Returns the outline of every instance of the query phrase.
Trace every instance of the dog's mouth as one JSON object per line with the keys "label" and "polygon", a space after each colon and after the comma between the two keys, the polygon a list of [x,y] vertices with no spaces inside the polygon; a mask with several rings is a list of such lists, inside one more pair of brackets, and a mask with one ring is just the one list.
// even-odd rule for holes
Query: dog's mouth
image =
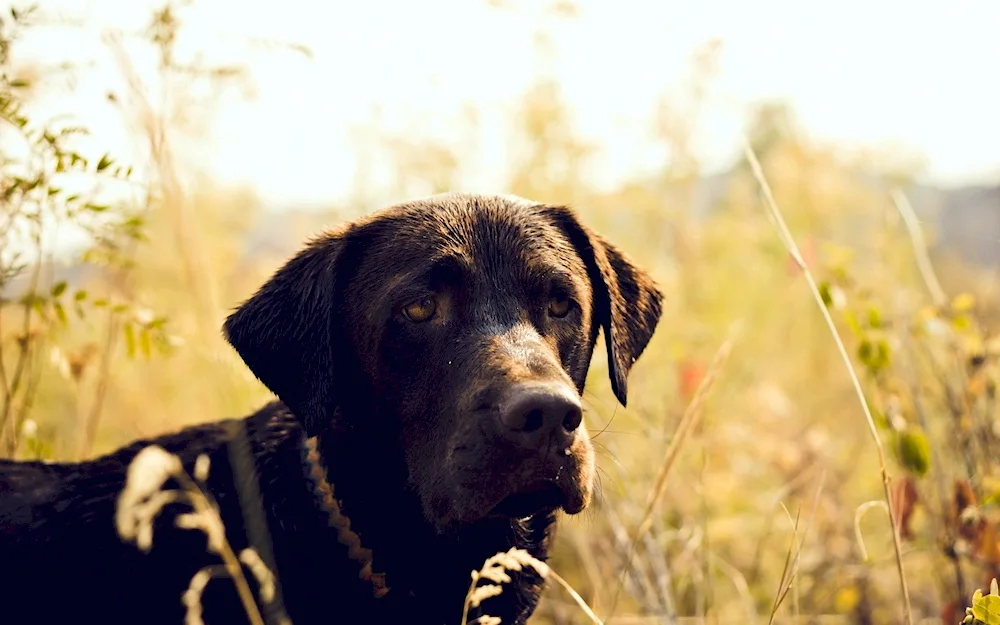
{"label": "dog's mouth", "polygon": [[567,507],[567,494],[554,482],[550,480],[540,480],[530,484],[525,488],[505,497],[491,510],[490,515],[512,518],[524,518],[541,512],[545,512]]}

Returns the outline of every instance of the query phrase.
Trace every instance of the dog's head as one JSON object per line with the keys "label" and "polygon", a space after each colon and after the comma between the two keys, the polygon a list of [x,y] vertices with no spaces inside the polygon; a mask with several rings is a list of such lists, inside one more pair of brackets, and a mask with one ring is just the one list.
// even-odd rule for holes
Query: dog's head
{"label": "dog's head", "polygon": [[367,419],[369,424],[346,424],[384,433],[392,448],[402,450],[411,487],[417,492],[427,520],[439,529],[493,515],[521,517],[558,507],[573,515],[586,507],[593,491],[594,453],[582,420],[581,394],[599,329],[606,338],[612,390],[624,406],[628,372],[648,343],[660,318],[662,296],[651,279],[622,253],[580,223],[568,208],[531,203],[518,197],[447,194],[393,207],[315,239],[225,321],[226,336],[255,375],[297,415],[310,435],[328,428],[338,407],[350,419]]}

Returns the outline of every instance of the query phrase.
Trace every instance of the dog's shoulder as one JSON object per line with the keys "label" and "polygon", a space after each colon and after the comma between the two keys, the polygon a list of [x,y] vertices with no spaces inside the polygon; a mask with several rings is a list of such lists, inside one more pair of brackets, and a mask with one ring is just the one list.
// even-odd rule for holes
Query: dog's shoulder
{"label": "dog's shoulder", "polygon": [[301,435],[301,427],[289,410],[279,402],[271,402],[247,417],[229,419],[189,426],[177,431],[134,441],[104,455],[81,462],[52,462],[37,460],[0,460],[0,536],[9,536],[22,540],[29,537],[45,541],[44,525],[56,523],[67,511],[86,517],[92,515],[105,516],[124,486],[129,465],[142,449],[155,445],[178,457],[186,470],[191,471],[199,455],[208,455],[214,465],[229,465],[234,441],[246,442],[245,449],[251,454],[247,459],[251,464],[260,462],[281,447],[295,445]]}

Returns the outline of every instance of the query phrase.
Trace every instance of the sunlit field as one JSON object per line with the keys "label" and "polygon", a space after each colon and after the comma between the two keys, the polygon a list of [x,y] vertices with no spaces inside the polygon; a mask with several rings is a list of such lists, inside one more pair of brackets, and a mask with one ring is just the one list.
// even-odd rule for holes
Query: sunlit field
{"label": "sunlit field", "polygon": [[[306,116],[291,98],[273,115],[254,117],[256,62],[273,78],[286,66],[291,81],[322,79],[308,70],[316,53],[292,32],[242,45],[253,53],[197,55],[197,36],[210,27],[196,9],[215,0],[133,6],[137,28],[120,33],[42,6],[3,8],[0,47],[0,458],[89,459],[131,441],[218,418],[246,415],[272,397],[222,339],[221,321],[312,235],[390,203],[450,190],[509,193],[573,207],[585,222],[650,270],[667,296],[660,328],[631,373],[627,410],[611,394],[603,343],[599,340],[585,396],[585,419],[598,453],[599,497],[583,515],[562,518],[551,567],[599,619],[623,625],[638,623],[959,623],[1000,569],[1000,175],[942,184],[929,174],[928,156],[915,148],[817,136],[791,103],[773,99],[746,106],[723,165],[707,168],[699,137],[721,133],[702,118],[726,52],[726,40],[702,42],[670,61],[680,78],[645,101],[644,156],[623,164],[615,151],[577,128],[585,106],[559,81],[554,42],[590,5],[547,4],[517,52],[537,68],[503,108],[463,100],[465,84],[447,84],[437,115],[405,117],[407,86],[400,86],[389,117],[362,95],[329,110],[354,121],[339,153],[293,152],[294,140],[252,148],[255,132],[273,138],[286,122],[292,134],[332,125],[311,102]],[[564,586],[552,582],[532,623],[586,623],[591,619]],[[207,145],[209,130],[240,145],[243,161],[217,165]],[[98,79],[70,48],[58,49],[53,29],[100,52]],[[513,20],[530,9],[502,2],[482,3],[485,20]],[[253,178],[293,176],[315,185],[281,200],[275,184]],[[324,160],[342,192],[330,201],[310,199],[323,180]],[[995,114],[969,146],[1000,139]],[[968,113],[955,109],[921,123],[941,127]],[[364,74],[365,58],[345,58],[344,62]],[[434,135],[442,126],[457,140]],[[468,90],[484,80],[470,74]]]}

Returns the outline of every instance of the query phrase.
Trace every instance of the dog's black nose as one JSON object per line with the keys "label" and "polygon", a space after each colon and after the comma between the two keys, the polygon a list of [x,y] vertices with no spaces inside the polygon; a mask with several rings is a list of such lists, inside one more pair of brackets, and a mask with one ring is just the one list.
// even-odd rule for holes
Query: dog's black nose
{"label": "dog's black nose", "polygon": [[517,385],[509,390],[500,406],[499,418],[504,432],[507,436],[530,448],[539,448],[551,439],[555,444],[564,445],[569,444],[582,421],[582,408],[576,395],[567,385],[556,383],[527,383]]}

